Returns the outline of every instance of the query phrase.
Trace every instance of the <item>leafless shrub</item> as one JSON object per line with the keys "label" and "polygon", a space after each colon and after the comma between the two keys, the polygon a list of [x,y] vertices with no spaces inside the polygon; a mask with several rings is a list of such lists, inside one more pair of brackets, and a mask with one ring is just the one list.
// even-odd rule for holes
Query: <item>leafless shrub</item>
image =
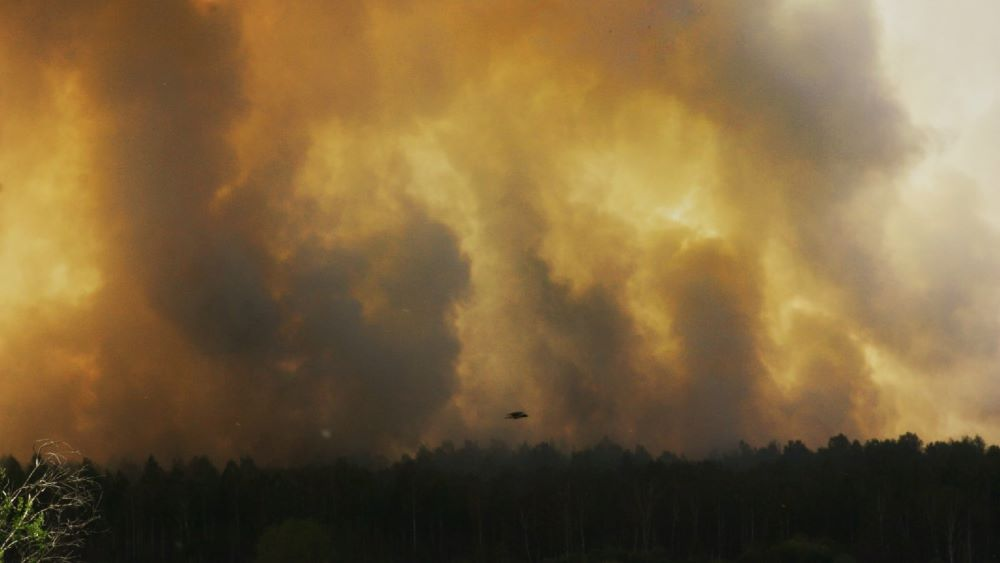
{"label": "leafless shrub", "polygon": [[100,500],[100,488],[89,467],[84,463],[81,454],[64,442],[40,439],[35,445],[33,457],[22,483],[10,483],[0,468],[0,562],[8,555],[24,562],[71,561],[83,545],[87,535],[98,519],[97,507]]}

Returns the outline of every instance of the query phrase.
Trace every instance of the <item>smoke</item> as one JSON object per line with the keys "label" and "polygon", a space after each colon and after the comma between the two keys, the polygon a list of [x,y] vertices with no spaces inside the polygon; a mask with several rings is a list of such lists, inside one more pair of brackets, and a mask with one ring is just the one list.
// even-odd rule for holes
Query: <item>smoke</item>
{"label": "smoke", "polygon": [[[878,24],[865,2],[799,4],[769,1],[727,6],[700,2],[382,2],[165,1],[147,5],[114,0],[63,2],[7,2],[0,10],[0,101],[7,114],[0,127],[0,263],[11,276],[0,284],[0,448],[17,450],[38,436],[67,439],[95,458],[131,455],[248,454],[271,460],[359,451],[393,453],[442,439],[554,440],[571,447],[607,437],[699,454],[745,440],[879,434],[924,414],[923,406],[893,400],[893,390],[922,388],[927,370],[995,355],[996,316],[976,313],[997,291],[937,272],[932,252],[988,274],[998,262],[955,253],[965,239],[933,235],[898,194],[897,178],[917,157],[921,138],[895,100],[879,65]],[[973,206],[957,200],[927,222],[988,240],[995,236],[986,223],[964,223]],[[511,425],[502,415],[517,408],[530,412],[528,424]],[[927,245],[905,238],[921,231]]]}

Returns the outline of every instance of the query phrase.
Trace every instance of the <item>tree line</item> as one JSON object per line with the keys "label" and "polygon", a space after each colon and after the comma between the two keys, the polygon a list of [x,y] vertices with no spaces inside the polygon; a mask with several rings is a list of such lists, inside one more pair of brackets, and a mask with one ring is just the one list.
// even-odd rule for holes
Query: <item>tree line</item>
{"label": "tree line", "polygon": [[[101,486],[98,522],[80,554],[87,561],[148,561],[235,562],[239,561],[414,562],[709,562],[817,561],[956,562],[1000,561],[1000,449],[976,437],[924,445],[916,435],[906,434],[896,439],[856,442],[840,434],[815,451],[798,441],[757,447],[742,444],[732,452],[694,461],[668,453],[654,456],[641,447],[625,448],[607,440],[581,451],[565,452],[551,445],[445,444],[390,463],[342,459],[284,467],[261,467],[248,457],[217,467],[204,456],[164,466],[151,457],[141,466],[98,467],[85,461],[85,468]],[[0,464],[12,484],[25,477],[25,469],[9,455]]]}

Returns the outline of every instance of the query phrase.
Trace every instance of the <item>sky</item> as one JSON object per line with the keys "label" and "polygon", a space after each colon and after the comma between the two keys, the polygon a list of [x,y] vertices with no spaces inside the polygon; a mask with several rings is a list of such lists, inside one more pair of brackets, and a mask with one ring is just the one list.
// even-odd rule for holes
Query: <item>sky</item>
{"label": "sky", "polygon": [[[1000,38],[989,28],[1000,8],[988,0],[762,0],[753,2],[492,0],[366,1],[184,0],[139,3],[122,0],[12,0],[0,4],[0,451],[24,452],[39,438],[65,439],[93,459],[246,455],[273,462],[364,452],[394,455],[447,440],[549,441],[571,450],[608,438],[698,456],[749,443],[796,439],[818,446],[838,432],[862,439],[914,432],[928,440],[975,434],[1000,442],[1000,163]],[[504,420],[512,409],[529,412],[527,420]]]}

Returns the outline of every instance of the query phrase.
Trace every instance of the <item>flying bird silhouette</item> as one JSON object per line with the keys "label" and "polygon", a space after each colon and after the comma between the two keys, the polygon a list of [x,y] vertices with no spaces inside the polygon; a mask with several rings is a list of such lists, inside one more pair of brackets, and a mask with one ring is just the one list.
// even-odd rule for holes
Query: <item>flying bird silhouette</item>
{"label": "flying bird silhouette", "polygon": [[505,418],[508,419],[519,419],[528,417],[528,414],[522,411],[514,411],[507,414]]}

